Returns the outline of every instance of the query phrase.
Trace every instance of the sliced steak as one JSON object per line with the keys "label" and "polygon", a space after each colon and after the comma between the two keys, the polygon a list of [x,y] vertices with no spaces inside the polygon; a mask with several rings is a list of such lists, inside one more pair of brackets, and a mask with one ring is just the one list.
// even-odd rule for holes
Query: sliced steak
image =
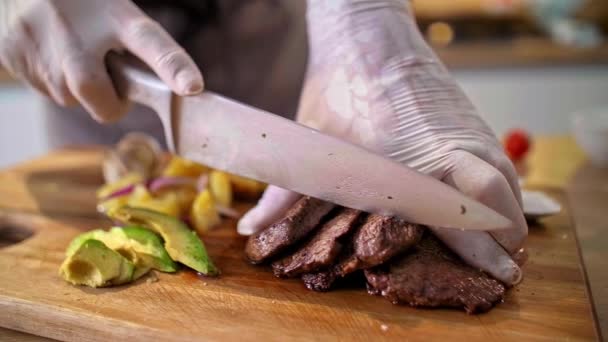
{"label": "sliced steak", "polygon": [[317,199],[305,196],[294,204],[287,212],[283,218],[266,229],[250,237],[247,242],[245,250],[247,257],[254,263],[260,263],[265,261],[281,252],[286,248],[294,244],[302,239],[318,226],[321,221],[336,205]]}
{"label": "sliced steak", "polygon": [[343,247],[341,240],[351,232],[353,231],[362,212],[353,209],[343,208],[337,213],[335,217],[325,223],[316,233],[314,237],[295,253],[273,263],[272,265],[275,276],[286,277],[293,277],[304,273],[313,272],[329,266],[333,263]]}
{"label": "sliced steak", "polygon": [[415,307],[451,307],[464,308],[468,314],[488,311],[495,304],[503,299],[506,288],[498,281],[491,278],[484,273],[464,263],[436,238],[431,234],[426,234],[420,243],[411,252],[398,257],[387,264],[365,271],[365,275],[368,282],[368,293],[382,295],[392,302],[408,304]]}
{"label": "sliced steak", "polygon": [[355,232],[352,243],[344,252],[336,265],[325,270],[302,278],[307,288],[317,291],[328,291],[338,277],[343,277],[358,270],[372,267],[383,263],[398,254],[406,251],[419,242],[425,229],[421,226],[408,223],[403,220],[393,217],[371,214],[365,220],[362,226]]}
{"label": "sliced steak", "polygon": [[424,228],[418,225],[409,223],[401,219],[394,217],[371,214],[366,219],[363,225],[354,235],[352,248],[353,254],[340,263],[339,268],[340,275],[343,276],[356,270],[375,266],[383,263],[398,254],[408,250],[419,242],[424,232]]}
{"label": "sliced steak", "polygon": [[304,284],[308,289],[313,291],[322,292],[329,291],[333,285],[336,279],[336,273],[331,271],[320,271],[322,272],[302,274],[302,280]]}

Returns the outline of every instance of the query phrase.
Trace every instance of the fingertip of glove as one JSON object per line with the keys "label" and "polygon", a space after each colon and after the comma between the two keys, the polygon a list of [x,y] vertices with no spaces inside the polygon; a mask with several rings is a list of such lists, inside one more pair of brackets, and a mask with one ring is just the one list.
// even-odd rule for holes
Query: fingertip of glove
{"label": "fingertip of glove", "polygon": [[510,285],[516,285],[520,283],[523,279],[523,273],[520,267],[515,264],[515,265],[511,274],[510,280]]}
{"label": "fingertip of glove", "polygon": [[243,236],[249,236],[255,233],[256,231],[254,221],[256,220],[251,216],[255,216],[255,212],[251,211],[247,213],[238,221],[237,226],[237,233]]}
{"label": "fingertip of glove", "polygon": [[514,286],[521,282],[523,278],[523,273],[520,267],[510,258],[509,258],[500,271],[496,276],[503,282],[509,286]]}
{"label": "fingertip of glove", "polygon": [[90,113],[92,118],[97,122],[101,124],[113,124],[119,121],[128,113],[129,107],[127,104],[119,103],[118,104],[109,106],[110,107],[100,113],[99,108],[94,108],[87,104],[83,104]]}
{"label": "fingertip of glove", "polygon": [[202,92],[204,88],[204,82],[202,76],[197,72],[192,72],[188,70],[182,70],[177,74],[176,78],[177,86],[180,92],[180,95],[186,95],[184,96],[194,95],[198,94]]}

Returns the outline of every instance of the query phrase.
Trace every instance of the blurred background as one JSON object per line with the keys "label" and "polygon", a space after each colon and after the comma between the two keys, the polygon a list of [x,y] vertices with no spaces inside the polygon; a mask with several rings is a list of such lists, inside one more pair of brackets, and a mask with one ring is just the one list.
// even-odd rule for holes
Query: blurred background
{"label": "blurred background", "polygon": [[[608,0],[414,0],[414,6],[419,25],[423,33],[500,138],[512,128],[521,128],[533,136],[538,135],[561,136],[570,134],[573,114],[592,108],[608,109]],[[40,109],[43,103],[40,98],[13,80],[4,72],[0,70],[0,168],[46,153]]]}

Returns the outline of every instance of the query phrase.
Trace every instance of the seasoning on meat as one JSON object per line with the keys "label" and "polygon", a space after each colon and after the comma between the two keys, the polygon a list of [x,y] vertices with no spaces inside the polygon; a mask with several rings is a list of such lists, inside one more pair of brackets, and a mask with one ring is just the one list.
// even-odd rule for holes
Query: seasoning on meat
{"label": "seasoning on meat", "polygon": [[277,261],[272,264],[275,276],[286,277],[293,277],[304,273],[313,272],[329,266],[333,263],[342,249],[344,241],[342,241],[349,233],[353,231],[361,214],[359,210],[343,208],[330,220],[325,223],[318,231],[315,236],[302,247],[293,254]]}
{"label": "seasoning on meat", "polygon": [[335,205],[321,200],[309,197],[304,197],[295,203],[293,207],[289,210],[283,218],[266,229],[250,237],[247,242],[245,252],[250,261],[254,263],[260,263],[265,261],[283,251],[288,247],[296,243],[306,236],[316,228],[324,217],[335,207]]}
{"label": "seasoning on meat", "polygon": [[343,276],[356,270],[375,266],[385,262],[394,256],[409,249],[420,241],[424,231],[423,227],[418,225],[409,223],[396,217],[372,214],[367,217],[365,222],[359,230],[355,233],[353,241],[353,254],[346,260],[341,263],[339,273]]}
{"label": "seasoning on meat", "polygon": [[305,286],[310,290],[320,292],[324,292],[330,290],[332,286],[336,279],[336,274],[331,271],[320,271],[322,272],[302,274],[302,280]]}
{"label": "seasoning on meat", "polygon": [[[383,296],[395,304],[402,303],[417,307],[447,307],[462,308],[468,313],[486,312],[504,298],[505,288],[501,282],[466,264],[423,227],[394,217],[363,213],[353,209],[340,208],[334,211],[335,206],[322,201],[306,197],[296,203],[281,220],[249,239],[246,248],[247,256],[255,263],[267,261],[280,254],[285,256],[272,264],[275,275],[282,277],[300,276],[306,287],[314,291],[329,291],[338,280],[357,281],[348,274],[365,274],[369,293]],[[307,237],[303,243],[297,243]]]}
{"label": "seasoning on meat", "polygon": [[482,272],[465,264],[436,238],[431,234],[427,233],[420,243],[410,252],[398,257],[387,264],[365,271],[365,275],[368,282],[368,292],[383,296],[395,304],[400,303],[408,304],[415,307],[450,307],[463,308],[469,314],[487,311],[504,298],[505,288],[501,283]]}
{"label": "seasoning on meat", "polygon": [[302,278],[307,288],[317,291],[326,291],[330,289],[336,279],[347,275],[358,270],[372,267],[383,263],[398,254],[406,251],[419,242],[425,229],[421,226],[408,223],[403,220],[393,217],[370,214],[365,220],[363,224],[354,234],[352,245],[347,247],[336,265],[322,272]]}

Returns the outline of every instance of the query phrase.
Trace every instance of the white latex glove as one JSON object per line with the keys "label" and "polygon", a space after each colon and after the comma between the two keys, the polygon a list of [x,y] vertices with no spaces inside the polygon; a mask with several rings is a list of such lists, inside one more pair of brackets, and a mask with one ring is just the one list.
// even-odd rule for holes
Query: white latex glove
{"label": "white latex glove", "polygon": [[159,24],[148,17],[129,0],[96,1],[92,0],[1,0],[0,5],[0,62],[14,76],[27,82],[40,92],[50,97],[59,104],[69,106],[78,102],[86,108],[96,120],[105,122],[117,120],[127,111],[127,104],[118,98],[105,67],[104,58],[109,50],[128,50],[147,63],[170,88],[179,95],[188,95],[203,91],[203,80],[200,72],[192,60]]}
{"label": "white latex glove", "polygon": [[[511,219],[516,226],[507,231],[479,232],[432,228],[434,233],[467,262],[486,271],[507,284],[518,283],[523,275],[511,256],[520,250],[527,234],[527,225],[522,212],[520,191],[515,170],[492,132],[477,114],[475,109],[422,38],[407,2],[400,0],[339,0],[333,1],[309,0],[307,14],[310,51],[309,64],[298,114],[299,122],[366,147],[441,180]],[[255,208],[241,219],[238,229],[241,234],[252,234],[277,219],[299,195],[271,186]]]}

